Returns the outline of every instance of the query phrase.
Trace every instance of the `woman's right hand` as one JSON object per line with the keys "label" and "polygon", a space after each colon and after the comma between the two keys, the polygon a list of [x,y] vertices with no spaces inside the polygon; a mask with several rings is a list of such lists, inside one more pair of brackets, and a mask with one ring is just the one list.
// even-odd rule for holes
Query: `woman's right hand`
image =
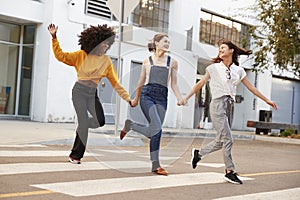
{"label": "woman's right hand", "polygon": [[54,25],[56,24],[49,24],[48,28],[49,32],[54,40],[56,37],[56,35],[58,28],[59,27]]}

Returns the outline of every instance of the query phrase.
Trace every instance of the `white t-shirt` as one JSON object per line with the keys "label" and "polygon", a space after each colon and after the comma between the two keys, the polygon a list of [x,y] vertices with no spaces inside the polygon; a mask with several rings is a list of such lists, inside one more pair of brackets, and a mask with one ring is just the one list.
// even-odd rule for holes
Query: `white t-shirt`
{"label": "white t-shirt", "polygon": [[224,65],[223,61],[219,63],[215,63],[208,66],[206,70],[207,70],[210,76],[210,85],[212,97],[212,99],[216,99],[226,95],[230,95],[231,97],[235,98],[237,85],[239,84],[244,77],[246,77],[246,73],[244,69],[242,67],[234,65],[233,63],[230,67],[228,72],[228,68]]}

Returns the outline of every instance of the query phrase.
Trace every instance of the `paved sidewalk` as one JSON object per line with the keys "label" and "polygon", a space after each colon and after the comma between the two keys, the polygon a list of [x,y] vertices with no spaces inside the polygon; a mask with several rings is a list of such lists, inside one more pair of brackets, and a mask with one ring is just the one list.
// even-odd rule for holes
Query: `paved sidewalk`
{"label": "paved sidewalk", "polygon": [[[0,145],[13,145],[36,144],[73,144],[74,134],[77,125],[73,123],[45,123],[28,121],[14,120],[0,120]],[[92,140],[99,142],[91,145],[105,145],[113,143],[115,145],[130,146],[143,145],[142,137],[129,137],[121,142],[118,134],[115,134],[115,125],[106,125],[103,127],[90,130],[89,138],[95,137],[96,138],[107,138],[104,140]],[[213,138],[215,135],[215,130],[195,129],[183,129],[163,128],[163,136],[180,137],[209,137]],[[234,139],[252,140],[256,140],[278,142],[294,144],[300,144],[300,139],[295,139],[274,137],[263,135],[255,135],[255,132],[241,131],[232,131]]]}

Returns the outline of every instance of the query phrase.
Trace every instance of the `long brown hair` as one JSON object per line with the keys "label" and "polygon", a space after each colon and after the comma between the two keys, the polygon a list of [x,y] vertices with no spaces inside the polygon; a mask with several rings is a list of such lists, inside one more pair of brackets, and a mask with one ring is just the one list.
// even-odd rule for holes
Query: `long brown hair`
{"label": "long brown hair", "polygon": [[[248,55],[252,54],[252,52],[251,50],[247,50],[239,47],[235,45],[235,44],[228,40],[222,39],[218,41],[218,44],[219,46],[223,44],[227,45],[229,48],[230,49],[234,49],[232,59],[234,64],[238,66],[239,66],[239,64],[238,59],[240,55]],[[219,57],[219,53],[218,56],[212,59],[213,62],[215,63],[219,63],[223,60]]]}
{"label": "long brown hair", "polygon": [[156,47],[155,42],[159,42],[163,37],[168,37],[168,35],[164,33],[160,33],[155,35],[154,36],[151,42],[148,43],[148,49],[150,52],[154,52],[156,51]]}

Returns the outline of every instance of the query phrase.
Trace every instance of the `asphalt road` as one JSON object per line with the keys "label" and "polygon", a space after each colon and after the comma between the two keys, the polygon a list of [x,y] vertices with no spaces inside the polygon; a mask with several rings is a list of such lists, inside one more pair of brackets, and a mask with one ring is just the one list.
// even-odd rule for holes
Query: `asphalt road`
{"label": "asphalt road", "polygon": [[169,173],[169,176],[159,176],[151,173],[147,141],[144,146],[89,146],[86,154],[81,165],[75,165],[67,162],[67,157],[71,146],[55,144],[42,145],[38,144],[30,145],[0,145],[0,199],[29,200],[47,199],[52,200],[86,199],[91,200],[99,199],[104,200],[135,200],[186,199],[191,200],[220,199],[224,200],[231,199],[270,199],[275,200],[279,199],[292,200],[300,199],[300,145],[251,140],[235,140],[233,147],[233,158],[240,176],[244,181],[244,185],[236,185],[228,183],[223,180],[224,168],[221,151],[215,152],[203,158],[196,169],[192,169],[190,163],[192,147],[198,148],[204,143],[209,142],[209,139],[177,138],[164,137],[162,140],[161,163]]}

